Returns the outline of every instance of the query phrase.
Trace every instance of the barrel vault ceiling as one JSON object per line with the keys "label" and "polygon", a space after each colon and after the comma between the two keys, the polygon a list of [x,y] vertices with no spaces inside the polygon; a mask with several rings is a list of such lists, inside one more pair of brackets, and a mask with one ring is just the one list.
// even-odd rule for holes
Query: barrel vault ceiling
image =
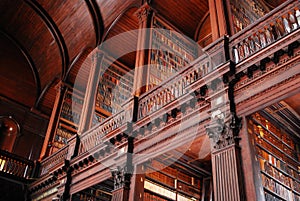
{"label": "barrel vault ceiling", "polygon": [[[105,39],[126,31],[137,29],[139,25],[135,14],[137,10],[146,0],[57,0],[53,1],[45,0],[0,0],[0,96],[34,110],[49,117],[51,113],[57,90],[56,84],[62,79],[72,85],[81,67],[80,62]],[[209,13],[208,0],[148,0],[155,12],[172,23],[187,36],[193,38],[205,16]],[[135,54],[131,53],[121,58],[123,63],[134,69]],[[82,85],[86,84],[89,68],[82,73]],[[137,34],[133,41],[128,45],[137,46]],[[119,47],[117,44],[111,48],[111,52],[117,51]],[[121,43],[118,44],[126,44],[126,40]]]}

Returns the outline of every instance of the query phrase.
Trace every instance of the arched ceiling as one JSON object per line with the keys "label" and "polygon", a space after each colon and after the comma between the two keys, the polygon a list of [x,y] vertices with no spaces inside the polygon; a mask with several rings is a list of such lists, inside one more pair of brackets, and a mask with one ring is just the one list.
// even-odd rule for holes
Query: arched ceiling
{"label": "arched ceiling", "polygon": [[[0,72],[2,77],[6,79],[0,79],[0,86],[8,90],[0,90],[0,95],[19,103],[28,107],[37,109],[49,116],[55,99],[55,84],[61,79],[72,81],[72,77],[66,79],[65,75],[75,76],[71,74],[78,70],[75,64],[79,57],[99,45],[105,34],[108,38],[118,34],[124,32],[138,28],[138,22],[134,13],[138,7],[144,4],[145,0],[60,0],[53,1],[44,0],[0,0],[0,26],[1,38],[5,37],[6,42],[3,42],[0,48],[2,55],[0,63]],[[199,23],[203,17],[208,11],[208,0],[165,0],[163,1],[154,0],[149,1],[155,12],[171,22],[181,31],[188,36],[193,38]],[[120,60],[133,68],[135,61],[134,53],[127,55]],[[12,59],[18,55],[21,59]],[[135,45],[137,40],[131,44]],[[115,51],[114,47],[111,51]],[[8,58],[11,58],[10,63]]]}

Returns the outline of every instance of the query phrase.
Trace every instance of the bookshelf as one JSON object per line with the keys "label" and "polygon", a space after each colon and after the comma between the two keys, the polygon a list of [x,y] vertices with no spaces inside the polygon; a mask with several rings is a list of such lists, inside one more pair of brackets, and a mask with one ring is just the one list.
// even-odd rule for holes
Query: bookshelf
{"label": "bookshelf", "polygon": [[150,65],[149,74],[149,88],[153,87],[160,84],[164,80],[165,80],[171,76],[176,72],[181,70],[185,66],[187,65],[195,59],[197,55],[197,49],[196,44],[190,41],[177,32],[170,26],[165,22],[158,17],[155,16],[153,19],[152,30],[152,35],[150,55],[149,61]]}
{"label": "bookshelf", "polygon": [[93,120],[93,125],[103,121],[106,118],[118,112],[122,109],[122,105],[132,96],[133,82],[133,72],[131,69],[117,61],[113,62],[107,57],[102,60],[100,68],[100,77],[96,94],[95,111],[95,116]]}
{"label": "bookshelf", "polygon": [[166,167],[161,170],[155,168],[155,164],[152,166],[147,168],[147,171],[145,176],[144,189],[144,201],[151,201],[155,200],[162,201],[192,201],[201,199],[201,185],[202,179],[198,178],[188,175],[174,168],[170,167]]}
{"label": "bookshelf", "polygon": [[232,18],[234,33],[236,33],[240,31],[258,19],[265,15],[268,11],[266,7],[267,6],[264,6],[263,2],[259,0],[248,0],[242,1],[234,0],[230,0],[230,7]]}
{"label": "bookshelf", "polygon": [[276,200],[280,201],[284,200],[289,201],[300,201],[300,178],[299,174],[300,166],[297,150],[299,145],[297,140],[285,130],[276,125],[272,122],[267,117],[260,113],[256,113],[248,119],[248,132],[251,136],[254,142],[255,151],[257,160],[259,162],[260,174],[266,201]]}
{"label": "bookshelf", "polygon": [[54,138],[52,145],[55,148],[61,148],[65,145],[67,144],[67,140],[77,133],[78,126],[80,118],[83,102],[83,93],[74,89],[71,89],[71,87],[67,87],[63,100],[59,116],[58,123],[57,128],[56,126]]}

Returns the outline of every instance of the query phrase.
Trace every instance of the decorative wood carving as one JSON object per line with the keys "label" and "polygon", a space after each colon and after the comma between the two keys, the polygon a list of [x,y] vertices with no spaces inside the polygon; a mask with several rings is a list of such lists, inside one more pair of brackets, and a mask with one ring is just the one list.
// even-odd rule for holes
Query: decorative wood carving
{"label": "decorative wood carving", "polygon": [[116,170],[113,170],[111,171],[114,182],[114,190],[112,193],[112,200],[115,201],[128,201],[129,197],[129,192],[132,174],[132,173],[127,170],[126,166],[124,167],[122,167],[118,166]]}
{"label": "decorative wood carving", "polygon": [[216,115],[210,124],[206,127],[206,131],[208,135],[211,139],[212,147],[215,149],[219,149],[224,148],[230,145],[237,145],[239,137],[238,136],[239,131],[241,128],[241,119],[236,116],[237,115],[232,113],[226,117],[224,115],[220,110],[220,113]]}
{"label": "decorative wood carving", "polygon": [[146,21],[148,17],[152,12],[153,11],[149,4],[147,3],[146,3],[141,7],[140,7],[136,13],[135,13],[138,19],[140,24],[141,24]]}

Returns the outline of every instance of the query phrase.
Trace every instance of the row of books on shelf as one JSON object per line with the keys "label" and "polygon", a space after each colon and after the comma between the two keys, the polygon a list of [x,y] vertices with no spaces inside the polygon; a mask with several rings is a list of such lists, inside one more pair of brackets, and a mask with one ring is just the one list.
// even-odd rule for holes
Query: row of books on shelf
{"label": "row of books on shelf", "polygon": [[257,144],[257,149],[256,147],[257,153],[260,159],[261,167],[266,167],[262,165],[266,163],[263,162],[265,161],[272,166],[276,167],[276,168],[281,170],[282,172],[287,174],[291,177],[295,178],[296,180],[300,180],[299,171],[299,165],[293,166],[291,165],[293,164],[288,163],[285,161],[273,155],[262,149],[262,147],[259,147]]}
{"label": "row of books on shelf", "polygon": [[178,69],[179,69],[183,66],[185,66],[193,60],[192,56],[188,56],[191,58],[187,59],[185,57],[187,56],[182,55],[178,55],[178,54],[171,50],[166,48],[162,45],[156,41],[153,41],[152,46],[151,55],[151,63],[157,63],[164,64],[162,63],[170,64]]}
{"label": "row of books on shelf", "polygon": [[271,177],[269,177],[264,174],[261,175],[264,187],[267,191],[271,191],[272,192],[277,196],[282,199],[287,201],[291,201],[294,200],[299,199],[299,195],[294,192],[290,189],[281,184],[275,180]]}
{"label": "row of books on shelf", "polygon": [[186,55],[186,59],[190,55],[196,55],[197,49],[196,51],[196,46],[186,38],[183,37],[183,35],[175,31],[171,30],[171,28],[166,26],[156,18],[155,18],[153,23],[153,27],[157,29],[153,29],[153,33],[152,35],[153,39],[157,40],[166,45],[171,49],[176,52],[180,55]]}
{"label": "row of books on shelf", "polygon": [[267,152],[272,153],[273,156],[291,165],[292,166],[297,167],[299,164],[297,156],[295,152],[287,152],[281,149],[264,138],[262,138],[258,135],[255,135],[255,139],[258,147],[259,146],[262,149],[267,150]]}
{"label": "row of books on shelf", "polygon": [[[265,201],[280,201],[285,200],[275,195],[268,192],[265,192]],[[294,196],[294,199],[292,200],[287,200],[290,201],[300,201],[300,197],[298,196]]]}
{"label": "row of books on shelf", "polygon": [[266,130],[265,130],[260,126],[256,126],[255,125],[254,130],[257,135],[258,136],[265,139],[269,142],[271,143],[280,149],[288,154],[288,155],[293,156],[294,149],[290,146],[293,145],[290,143],[289,145],[285,143],[282,142],[282,140]]}
{"label": "row of books on shelf", "polygon": [[300,185],[299,180],[295,179],[296,178],[289,176],[291,175],[286,174],[279,169],[274,167],[266,161],[265,160],[260,158],[260,165],[261,169],[264,174],[269,176],[273,178],[277,181],[289,188],[300,194]]}
{"label": "row of books on shelf", "polygon": [[59,149],[65,146],[65,143],[60,142],[56,141],[55,141],[52,143],[52,147],[58,148]]}
{"label": "row of books on shelf", "polygon": [[61,112],[61,115],[60,116],[65,119],[77,125],[78,125],[80,118],[80,114],[76,112],[73,112],[72,109],[66,109],[64,106]]}
{"label": "row of books on shelf", "polygon": [[253,121],[257,124],[254,126],[254,130],[258,133],[260,133],[260,131],[262,131],[266,134],[270,136],[271,135],[279,140],[281,140],[281,144],[282,143],[288,146],[292,149],[296,148],[295,147],[295,143],[294,143],[292,138],[287,134],[286,133],[283,129],[279,129],[276,127],[265,118],[261,115],[258,113],[256,113],[254,119],[253,117]]}
{"label": "row of books on shelf", "polygon": [[100,76],[101,78],[103,74],[107,74],[112,75],[117,78],[118,76],[118,78],[122,77],[129,81],[129,82],[133,83],[133,71],[129,71],[131,70],[124,66],[120,66],[116,64],[110,63],[107,59],[103,59],[102,64],[102,68],[100,68]]}

